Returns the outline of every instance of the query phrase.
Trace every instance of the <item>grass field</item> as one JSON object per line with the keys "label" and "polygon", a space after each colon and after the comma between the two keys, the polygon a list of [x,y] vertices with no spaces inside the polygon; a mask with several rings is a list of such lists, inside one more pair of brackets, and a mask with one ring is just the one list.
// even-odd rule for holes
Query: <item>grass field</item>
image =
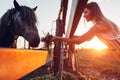
{"label": "grass field", "polygon": [[[120,61],[119,54],[120,56],[120,51],[118,50],[111,51],[107,49],[100,50],[90,49],[80,49],[75,52],[77,52],[76,55],[78,70],[76,71],[78,71],[83,75],[78,78],[76,78],[76,75],[72,73],[70,73],[64,72],[63,75],[63,80],[120,80]],[[51,74],[43,76],[37,76],[34,78],[30,80],[54,80],[53,77],[55,77]]]}
{"label": "grass field", "polygon": [[[83,50],[78,50],[76,55],[77,57],[77,64],[81,72],[82,72],[86,75],[91,76],[89,75],[97,77],[105,77],[107,74],[108,78],[106,77],[108,79],[104,79],[105,80],[110,80],[115,79],[113,80],[120,80],[120,78],[118,79],[118,78],[120,74],[120,57],[119,59],[120,51],[118,50],[116,50],[111,52],[110,50],[106,49],[101,50],[89,49],[81,49]],[[112,79],[109,78],[111,77],[110,76],[112,75]],[[101,80],[103,79],[104,78],[101,78]]]}

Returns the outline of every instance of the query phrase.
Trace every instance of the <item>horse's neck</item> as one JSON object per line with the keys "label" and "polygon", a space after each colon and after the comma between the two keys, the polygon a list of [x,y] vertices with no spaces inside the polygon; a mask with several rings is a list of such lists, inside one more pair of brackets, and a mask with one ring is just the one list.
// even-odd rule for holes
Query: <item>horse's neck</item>
{"label": "horse's neck", "polygon": [[[9,47],[13,42],[14,41],[14,35],[9,31],[9,29],[8,30],[3,30],[3,27],[2,28],[0,27],[1,30],[0,30],[0,47]],[[3,31],[2,30],[3,30]]]}

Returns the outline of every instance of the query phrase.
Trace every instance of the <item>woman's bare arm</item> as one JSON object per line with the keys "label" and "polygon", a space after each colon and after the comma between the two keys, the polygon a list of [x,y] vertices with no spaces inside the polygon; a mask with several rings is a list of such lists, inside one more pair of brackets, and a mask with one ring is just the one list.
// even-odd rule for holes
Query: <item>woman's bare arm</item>
{"label": "woman's bare arm", "polygon": [[96,31],[96,27],[92,27],[90,30],[81,36],[78,36],[70,38],[61,38],[63,37],[54,36],[52,40],[55,41],[56,40],[68,42],[68,43],[79,44],[85,41],[91,40],[95,35],[97,30]]}

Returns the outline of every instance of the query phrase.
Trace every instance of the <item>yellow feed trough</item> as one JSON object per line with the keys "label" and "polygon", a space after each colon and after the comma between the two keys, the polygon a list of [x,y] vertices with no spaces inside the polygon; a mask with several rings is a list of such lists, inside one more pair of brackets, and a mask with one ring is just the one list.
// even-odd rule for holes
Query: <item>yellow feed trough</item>
{"label": "yellow feed trough", "polygon": [[17,80],[23,76],[31,72],[41,66],[45,64],[47,60],[47,55],[48,55],[47,51],[39,50],[32,50],[16,49],[0,48],[0,80]]}

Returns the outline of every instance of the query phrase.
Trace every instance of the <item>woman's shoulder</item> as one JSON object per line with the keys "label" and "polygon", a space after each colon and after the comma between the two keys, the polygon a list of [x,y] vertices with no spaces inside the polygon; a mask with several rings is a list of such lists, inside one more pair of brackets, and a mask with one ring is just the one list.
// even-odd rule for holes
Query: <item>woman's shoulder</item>
{"label": "woman's shoulder", "polygon": [[109,31],[110,27],[109,29],[110,26],[107,24],[100,22],[98,23],[97,23],[92,27],[95,27],[98,31],[103,32]]}

